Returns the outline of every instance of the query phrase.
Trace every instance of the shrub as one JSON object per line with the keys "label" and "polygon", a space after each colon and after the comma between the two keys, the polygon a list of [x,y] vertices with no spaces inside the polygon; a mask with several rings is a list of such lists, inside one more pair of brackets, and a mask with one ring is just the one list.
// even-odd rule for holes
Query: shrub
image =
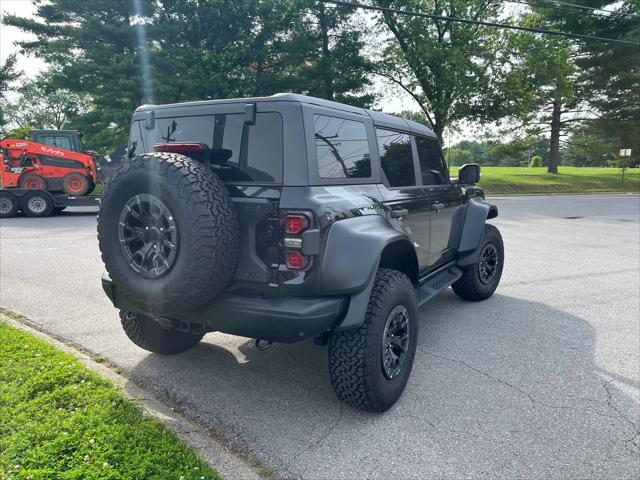
{"label": "shrub", "polygon": [[534,167],[540,167],[542,163],[542,158],[539,156],[533,156],[531,159],[530,164],[529,166],[533,168]]}

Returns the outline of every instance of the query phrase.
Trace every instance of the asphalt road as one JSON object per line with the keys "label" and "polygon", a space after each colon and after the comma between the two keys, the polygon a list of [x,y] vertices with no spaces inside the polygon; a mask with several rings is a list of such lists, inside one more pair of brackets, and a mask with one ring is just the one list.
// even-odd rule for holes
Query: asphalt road
{"label": "asphalt road", "polygon": [[462,302],[449,290],[421,309],[419,349],[407,390],[399,402],[386,414],[367,414],[342,405],[334,396],[328,378],[326,348],[310,344],[276,345],[266,351],[257,351],[249,339],[210,333],[194,350],[175,357],[163,357],[137,349],[122,333],[114,308],[103,294],[99,282],[102,266],[97,247],[94,214],[71,212],[49,219],[16,218],[0,222],[0,305],[23,313],[44,328],[107,357],[134,378],[182,406],[187,414],[219,434],[233,446],[261,459],[284,477],[323,478],[639,478],[640,467],[640,197],[632,195],[577,196],[493,198],[501,213],[495,222],[503,233],[507,256],[502,284],[491,299],[477,304]]}

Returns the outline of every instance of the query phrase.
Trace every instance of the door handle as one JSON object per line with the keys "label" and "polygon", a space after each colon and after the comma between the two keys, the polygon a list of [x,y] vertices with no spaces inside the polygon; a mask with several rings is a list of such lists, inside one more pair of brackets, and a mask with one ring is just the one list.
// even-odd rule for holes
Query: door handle
{"label": "door handle", "polygon": [[432,210],[436,211],[437,212],[445,207],[445,205],[441,203],[437,203],[437,202],[433,204],[432,205]]}
{"label": "door handle", "polygon": [[393,218],[397,218],[405,216],[407,216],[409,212],[408,213],[408,209],[397,209],[391,211],[391,217]]}

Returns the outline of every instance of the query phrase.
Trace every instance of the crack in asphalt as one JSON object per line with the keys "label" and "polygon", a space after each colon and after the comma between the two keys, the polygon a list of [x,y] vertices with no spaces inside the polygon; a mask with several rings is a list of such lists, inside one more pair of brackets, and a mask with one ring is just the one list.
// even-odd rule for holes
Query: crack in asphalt
{"label": "crack in asphalt", "polygon": [[[640,431],[634,422],[627,418],[620,409],[613,404],[613,397],[607,386],[614,380],[605,381],[604,387],[608,397],[606,403],[591,399],[588,400],[607,406],[617,414],[617,416],[606,415],[596,411],[586,408],[578,408],[571,406],[554,405],[537,399],[521,388],[512,384],[505,380],[490,374],[471,365],[461,360],[437,354],[421,349],[424,353],[432,356],[462,365],[467,368],[475,372],[493,380],[514,390],[528,398],[534,404],[538,404],[549,408],[576,411],[582,413],[590,413],[607,418],[618,420],[622,419],[625,422],[630,425],[635,434],[629,439],[625,440],[625,444],[630,443],[636,446],[639,446],[634,439],[640,436]],[[631,450],[635,455],[640,455],[640,451]]]}
{"label": "crack in asphalt", "polygon": [[[611,379],[602,384],[607,396],[607,405],[618,414],[618,416],[632,427],[634,434],[630,438],[625,440],[625,449],[634,454],[640,456],[640,444],[635,440],[640,438],[640,430],[636,424],[631,420],[615,405],[612,393],[609,389],[609,385],[614,381]],[[636,448],[628,448],[628,444],[633,444]]]}

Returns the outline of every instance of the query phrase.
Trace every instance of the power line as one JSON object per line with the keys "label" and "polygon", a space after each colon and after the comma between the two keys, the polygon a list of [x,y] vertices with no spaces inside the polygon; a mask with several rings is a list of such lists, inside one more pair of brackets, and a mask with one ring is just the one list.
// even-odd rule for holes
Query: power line
{"label": "power line", "polygon": [[[503,0],[503,3],[509,3],[525,5],[535,7],[559,10],[564,11],[584,14],[592,16],[601,17],[609,17],[611,16],[601,13],[591,12],[587,12],[573,8],[566,8],[566,7],[550,5],[520,0]],[[539,1],[545,1],[541,0]]]}
{"label": "power line", "polygon": [[368,10],[392,13],[400,15],[428,18],[436,20],[443,20],[475,25],[479,25],[536,33],[595,41],[599,41],[631,45],[640,46],[639,42],[601,37],[558,31],[504,24],[500,23],[483,21],[464,18],[438,15],[390,8],[335,0],[327,0],[324,3]]}
{"label": "power line", "polygon": [[552,3],[560,5],[570,6],[571,7],[575,7],[586,10],[595,11],[605,12],[610,13],[614,13],[607,10],[600,8],[588,6],[577,4],[565,2],[558,0],[541,0],[548,3]]}
{"label": "power line", "polygon": [[614,19],[622,18],[631,19],[637,22],[640,18],[636,15],[627,13],[621,13],[569,3],[563,2],[556,0],[537,0],[540,2],[546,2],[546,4],[537,3],[526,0],[503,0],[504,3],[513,3],[539,7],[559,10],[599,17]]}

